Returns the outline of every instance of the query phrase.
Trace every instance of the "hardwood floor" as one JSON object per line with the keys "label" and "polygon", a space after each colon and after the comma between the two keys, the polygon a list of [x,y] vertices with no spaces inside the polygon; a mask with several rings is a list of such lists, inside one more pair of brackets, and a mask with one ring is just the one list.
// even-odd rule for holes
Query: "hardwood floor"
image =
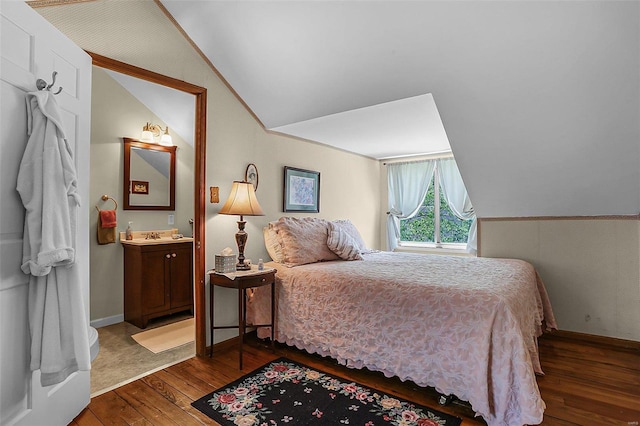
{"label": "hardwood floor", "polygon": [[[249,336],[244,355],[244,371],[238,371],[238,353],[234,345],[225,344],[215,348],[214,358],[193,358],[150,375],[92,399],[90,404],[71,424],[75,426],[96,425],[182,425],[217,424],[189,405],[192,401],[234,380],[277,357],[282,356],[389,393],[463,418],[463,426],[484,425],[482,419],[474,418],[469,406],[456,402],[442,408],[437,402],[438,396],[434,391],[366,370],[353,370],[340,366],[334,361],[281,345],[276,345],[276,353],[272,353],[269,346]],[[542,366],[547,375],[538,378],[539,387],[547,408],[542,425],[640,425],[640,342],[630,342],[562,332],[542,336],[539,342]]]}
{"label": "hardwood floor", "polygon": [[587,336],[571,333],[559,332],[545,336],[539,340],[542,368],[546,375],[538,379],[538,385],[547,407],[544,424],[555,425],[577,424],[582,425],[640,425],[640,342],[633,342]]}

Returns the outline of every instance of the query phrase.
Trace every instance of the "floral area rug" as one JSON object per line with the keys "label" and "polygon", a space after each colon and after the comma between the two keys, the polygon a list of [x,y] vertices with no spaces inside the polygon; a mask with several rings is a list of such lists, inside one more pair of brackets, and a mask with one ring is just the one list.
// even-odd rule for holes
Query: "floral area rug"
{"label": "floral area rug", "polygon": [[281,357],[226,386],[193,402],[193,406],[222,425],[254,426],[297,425],[354,425],[363,426],[386,425],[409,426],[459,426],[462,419],[388,395],[383,392],[342,379]]}

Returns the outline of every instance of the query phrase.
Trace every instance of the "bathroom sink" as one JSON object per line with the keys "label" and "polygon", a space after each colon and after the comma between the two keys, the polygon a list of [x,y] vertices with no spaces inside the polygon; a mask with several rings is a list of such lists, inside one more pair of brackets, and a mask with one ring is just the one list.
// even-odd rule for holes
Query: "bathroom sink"
{"label": "bathroom sink", "polygon": [[120,232],[120,241],[122,244],[139,245],[148,245],[167,244],[176,243],[193,242],[193,238],[189,237],[173,238],[173,235],[177,234],[177,229],[172,229],[168,230],[161,230],[137,231],[133,231],[133,239],[126,241],[125,232]]}
{"label": "bathroom sink", "polygon": [[142,245],[149,245],[166,244],[177,243],[192,242],[194,238],[190,237],[184,237],[176,239],[169,237],[162,237],[155,239],[135,238],[131,240],[121,240],[121,244]]}

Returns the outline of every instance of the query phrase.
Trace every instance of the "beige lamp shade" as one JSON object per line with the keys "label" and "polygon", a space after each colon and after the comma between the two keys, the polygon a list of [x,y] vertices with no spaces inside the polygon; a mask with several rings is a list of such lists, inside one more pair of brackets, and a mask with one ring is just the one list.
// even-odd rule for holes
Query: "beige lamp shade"
{"label": "beige lamp shade", "polygon": [[264,213],[256,198],[253,184],[242,181],[234,181],[232,185],[231,191],[229,196],[219,212],[221,214],[247,216],[262,216]]}

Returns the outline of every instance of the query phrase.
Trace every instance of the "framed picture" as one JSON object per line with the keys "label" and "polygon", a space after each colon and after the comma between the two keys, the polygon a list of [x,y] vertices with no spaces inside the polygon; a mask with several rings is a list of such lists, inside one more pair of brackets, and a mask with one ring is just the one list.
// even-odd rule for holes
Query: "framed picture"
{"label": "framed picture", "polygon": [[147,181],[142,181],[132,180],[131,183],[131,192],[134,194],[149,194],[149,182]]}
{"label": "framed picture", "polygon": [[283,212],[304,212],[319,213],[320,187],[320,173],[318,172],[285,166],[284,169],[284,189]]}
{"label": "framed picture", "polygon": [[257,168],[254,163],[252,163],[247,166],[245,173],[245,181],[251,183],[254,187],[254,191],[257,191],[259,180]]}

